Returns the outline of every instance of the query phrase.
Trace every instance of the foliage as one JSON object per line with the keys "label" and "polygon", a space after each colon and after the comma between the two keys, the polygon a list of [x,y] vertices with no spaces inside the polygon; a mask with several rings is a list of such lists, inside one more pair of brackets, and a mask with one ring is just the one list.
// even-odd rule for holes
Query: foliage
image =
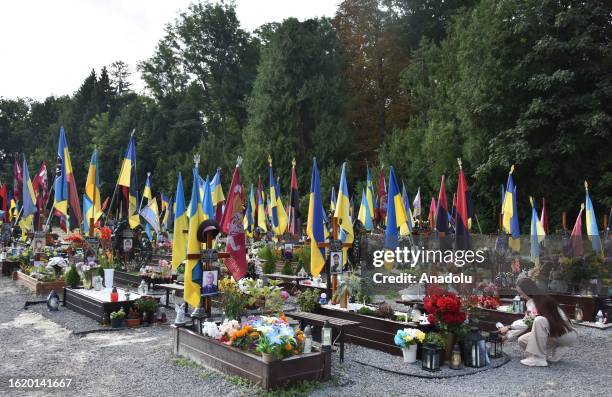
{"label": "foliage", "polygon": [[134,302],[134,307],[141,313],[148,313],[146,314],[154,313],[158,310],[159,306],[159,302],[152,297],[142,297]]}
{"label": "foliage", "polygon": [[74,288],[80,284],[81,280],[75,265],[71,265],[69,269],[65,272],[64,276],[64,280],[66,284]]}
{"label": "foliage", "polygon": [[394,311],[391,305],[386,303],[385,303],[378,305],[375,315],[378,317],[389,319],[394,319]]}
{"label": "foliage", "polygon": [[282,270],[281,268],[281,273],[284,275],[293,275],[294,273],[294,271],[291,262],[286,260],[284,263]]}
{"label": "foliage", "polygon": [[363,306],[357,310],[357,313],[365,315],[369,315],[372,316],[376,315],[376,311],[366,306]]}
{"label": "foliage", "polygon": [[267,281],[269,285],[263,286],[259,280],[254,280],[244,279],[240,281],[242,289],[247,298],[248,305],[257,307],[265,313],[269,315],[277,315],[282,314],[284,302],[288,297],[288,293],[279,287],[280,281],[271,280]]}
{"label": "foliage", "polygon": [[441,348],[444,348],[446,343],[444,338],[440,333],[434,332],[430,332],[426,334],[425,343],[431,343],[436,345]]}
{"label": "foliage", "polygon": [[111,320],[121,320],[125,318],[126,316],[126,314],[123,308],[121,308],[117,311],[111,312],[110,316]]}
{"label": "foliage", "polygon": [[310,288],[300,291],[297,297],[297,303],[301,311],[306,312],[314,312],[318,305],[319,297],[318,291],[315,289]]}
{"label": "foliage", "polygon": [[257,255],[259,259],[263,262],[262,270],[264,274],[272,274],[276,272],[276,262],[281,259],[280,253],[271,249],[270,247],[266,245],[258,250]]}
{"label": "foliage", "polygon": [[304,268],[307,274],[310,274],[310,268],[311,258],[310,247],[304,247],[294,251],[294,257],[298,263],[296,270],[296,274],[300,271],[300,267]]}
{"label": "foliage", "polygon": [[242,314],[246,311],[246,300],[235,281],[230,277],[225,277],[219,281],[219,288],[223,310],[225,313],[226,318],[235,319],[239,319]]}

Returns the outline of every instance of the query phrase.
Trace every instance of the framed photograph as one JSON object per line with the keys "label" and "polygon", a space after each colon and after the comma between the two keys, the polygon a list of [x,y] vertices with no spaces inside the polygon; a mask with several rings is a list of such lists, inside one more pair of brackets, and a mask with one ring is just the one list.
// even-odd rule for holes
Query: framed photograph
{"label": "framed photograph", "polygon": [[44,235],[40,233],[36,233],[33,238],[32,243],[33,252],[36,254],[42,253],[42,252],[45,247],[46,243],[46,239]]}
{"label": "framed photograph", "polygon": [[331,274],[337,274],[342,273],[343,269],[343,252],[341,251],[333,251],[331,252],[330,253],[330,270]]}
{"label": "framed photograph", "polygon": [[132,240],[131,238],[127,238],[123,240],[123,250],[124,252],[128,252],[132,250],[133,247]]}
{"label": "framed photograph", "polygon": [[203,273],[201,291],[200,290],[201,296],[214,296],[218,295],[218,287],[219,273],[219,269],[213,269],[211,270],[204,270]]}

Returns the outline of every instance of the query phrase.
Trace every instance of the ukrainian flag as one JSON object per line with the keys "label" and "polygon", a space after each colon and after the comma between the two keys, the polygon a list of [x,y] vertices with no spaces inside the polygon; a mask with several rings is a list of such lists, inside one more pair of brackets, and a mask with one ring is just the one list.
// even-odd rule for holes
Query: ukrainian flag
{"label": "ukrainian flag", "polygon": [[270,155],[268,159],[269,163],[269,172],[270,194],[270,216],[274,233],[278,236],[282,236],[286,230],[288,221],[284,206],[283,205],[280,196],[278,183],[274,178],[272,166],[272,160]]}
{"label": "ukrainian flag", "polygon": [[211,190],[211,184],[209,183],[209,179],[208,174],[204,183],[204,189],[202,203],[202,208],[204,220],[211,219],[215,219],[215,214],[213,205],[214,199]]}
{"label": "ukrainian flag", "polygon": [[520,229],[518,219],[518,214],[516,196],[516,186],[513,181],[512,174],[514,170],[514,165],[512,165],[509,175],[505,191],[504,202],[502,210],[503,216],[503,228],[506,233],[511,235],[509,242],[509,246],[516,252],[520,251]]}
{"label": "ukrainian flag", "polygon": [[337,199],[334,187],[332,186],[330,202],[330,211],[331,213],[335,213],[335,211]]}
{"label": "ukrainian flag", "polygon": [[193,184],[191,198],[189,207],[190,211],[188,231],[187,242],[187,260],[185,268],[184,288],[184,298],[186,302],[195,307],[199,306],[200,300],[200,284],[193,281],[193,271],[200,259],[189,259],[189,255],[194,255],[199,257],[202,245],[197,238],[197,231],[200,224],[205,220],[201,205],[202,201],[200,196],[199,185],[199,177],[196,167],[193,170]]}
{"label": "ukrainian flag", "polygon": [[212,194],[213,205],[216,206],[221,202],[225,200],[224,194],[222,188],[220,177],[220,168],[218,168],[214,176],[212,181],[210,183],[211,194]]}
{"label": "ukrainian flag", "polygon": [[[338,219],[340,231],[340,239],[344,243],[349,244],[354,241],[354,235],[352,221],[349,212],[350,203],[346,178],[346,163],[343,163],[340,183],[338,192],[338,196],[335,208],[334,217]],[[347,255],[348,248],[343,248],[343,264],[348,260]]]}
{"label": "ukrainian flag", "polygon": [[374,221],[376,217],[377,203],[376,197],[374,191],[372,179],[370,170],[368,165],[367,170],[366,193],[366,200],[370,209],[370,212]]}
{"label": "ukrainian flag", "polygon": [[586,215],[585,213],[587,235],[590,241],[591,241],[592,247],[595,252],[602,252],[602,246],[597,224],[596,219],[594,208],[589,194],[587,181],[585,181],[585,190],[586,194],[585,205]]}
{"label": "ukrainian flag", "polygon": [[400,235],[404,236],[406,235],[410,235],[413,229],[413,216],[410,207],[410,199],[408,196],[404,181],[402,183],[402,200],[404,208],[407,218],[407,223],[400,228]]}
{"label": "ukrainian flag", "polygon": [[174,225],[172,254],[172,268],[177,269],[181,262],[186,259],[187,239],[188,222],[184,196],[182,177],[179,172],[178,177],[176,196]]}
{"label": "ukrainian flag", "polygon": [[394,250],[398,245],[398,229],[407,229],[408,220],[399,186],[394,172],[394,168],[391,165],[389,173],[388,195],[387,218],[387,223],[386,227],[384,249]]}
{"label": "ukrainian flag", "polygon": [[23,205],[22,212],[22,220],[19,225],[26,230],[30,230],[32,228],[33,214],[37,212],[36,197],[31,180],[30,180],[28,167],[26,159],[24,154],[23,165],[22,194]]}
{"label": "ukrainian flag", "polygon": [[360,207],[358,214],[358,220],[364,225],[365,229],[369,231],[373,229],[373,215],[370,204],[367,198],[366,189],[362,190],[362,195]]}
{"label": "ukrainian flag", "polygon": [[171,226],[173,222],[174,203],[172,197],[169,198],[162,196],[162,207],[165,207],[165,211],[164,215],[163,224],[165,230],[168,230]]}
{"label": "ukrainian flag", "polygon": [[150,175],[152,174],[149,172],[147,172],[147,177],[143,194],[143,198],[146,198],[147,200],[151,200],[153,197],[151,186]]}
{"label": "ukrainian flag", "polygon": [[135,140],[133,134],[130,138],[128,146],[124,155],[117,184],[124,187],[124,196],[127,196],[128,202],[128,216],[130,227],[133,229],[140,225],[140,218],[138,212],[138,194],[136,168],[136,161]]}
{"label": "ukrainian flag", "polygon": [[85,191],[83,197],[83,212],[84,210],[83,229],[84,233],[88,233],[90,228],[90,224],[92,220],[94,225],[102,214],[101,205],[102,205],[100,196],[99,183],[99,171],[98,164],[97,151],[95,148],[91,157],[85,187]]}
{"label": "ukrainian flag", "polygon": [[323,219],[324,211],[321,198],[319,173],[317,167],[316,159],[313,159],[313,167],[311,180],[309,204],[307,227],[307,234],[310,238],[311,250],[311,274],[316,277],[323,270],[325,262],[325,252],[324,248],[320,248],[319,244],[323,243],[325,239],[324,234],[324,228]]}

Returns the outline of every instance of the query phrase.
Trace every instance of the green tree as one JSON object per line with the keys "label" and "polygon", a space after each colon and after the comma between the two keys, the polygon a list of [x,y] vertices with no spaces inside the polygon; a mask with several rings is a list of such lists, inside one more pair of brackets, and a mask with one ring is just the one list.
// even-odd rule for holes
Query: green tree
{"label": "green tree", "polygon": [[312,19],[301,22],[292,18],[283,21],[271,38],[269,46],[263,49],[262,56],[252,95],[249,100],[249,123],[244,134],[245,180],[256,181],[261,174],[267,187],[267,154],[274,156],[275,174],[281,177],[281,186],[288,186],[292,159],[297,158],[300,186],[308,186],[312,157],[317,156],[323,179],[336,184],[339,177],[339,165],[344,160],[350,146],[350,134],[346,119],[347,86],[343,73],[345,66],[340,43],[329,19]]}

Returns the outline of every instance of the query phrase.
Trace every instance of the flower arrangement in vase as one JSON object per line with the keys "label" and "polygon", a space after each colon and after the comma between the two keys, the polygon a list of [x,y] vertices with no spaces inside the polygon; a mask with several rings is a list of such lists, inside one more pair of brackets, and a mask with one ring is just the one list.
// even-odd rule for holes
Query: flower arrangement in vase
{"label": "flower arrangement in vase", "polygon": [[422,344],[426,337],[426,334],[418,329],[414,328],[406,328],[402,330],[398,330],[394,338],[394,343],[402,349],[404,361],[406,363],[412,363],[416,362],[417,348],[417,344]]}

